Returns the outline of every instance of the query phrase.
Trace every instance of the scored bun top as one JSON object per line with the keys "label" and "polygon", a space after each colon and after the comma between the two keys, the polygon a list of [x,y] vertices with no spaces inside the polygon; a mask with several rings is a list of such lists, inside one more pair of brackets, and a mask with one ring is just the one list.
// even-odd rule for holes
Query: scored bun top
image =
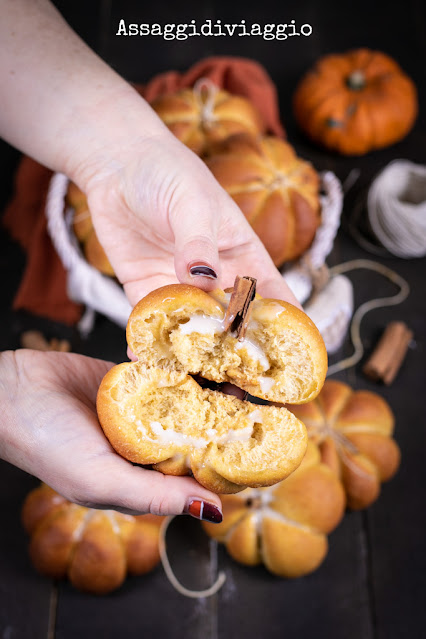
{"label": "scored bun top", "polygon": [[297,404],[309,401],[318,395],[324,382],[327,368],[327,354],[321,335],[309,317],[290,303],[273,299],[264,299],[257,295],[251,305],[251,314],[245,337],[239,340],[234,330],[225,330],[223,322],[231,294],[218,289],[208,294],[192,285],[176,284],[162,287],[151,292],[136,305],[130,316],[127,327],[127,341],[132,352],[150,366],[157,366],[187,373],[200,375],[215,382],[230,382],[257,397],[276,402]]}

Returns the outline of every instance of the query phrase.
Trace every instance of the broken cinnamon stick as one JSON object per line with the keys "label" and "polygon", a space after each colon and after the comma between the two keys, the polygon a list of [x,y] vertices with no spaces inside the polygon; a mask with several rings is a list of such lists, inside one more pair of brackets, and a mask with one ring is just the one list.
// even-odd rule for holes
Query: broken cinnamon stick
{"label": "broken cinnamon stick", "polygon": [[386,328],[374,351],[364,366],[363,371],[366,376],[375,381],[381,381],[389,386],[394,380],[405,357],[410,342],[413,337],[413,333],[404,322],[391,322]]}
{"label": "broken cinnamon stick", "polygon": [[255,297],[256,289],[256,279],[251,277],[245,276],[241,277],[237,276],[234,283],[234,286],[230,301],[224,317],[224,330],[236,331],[239,342],[243,340],[245,336],[250,318],[251,312],[251,304]]}

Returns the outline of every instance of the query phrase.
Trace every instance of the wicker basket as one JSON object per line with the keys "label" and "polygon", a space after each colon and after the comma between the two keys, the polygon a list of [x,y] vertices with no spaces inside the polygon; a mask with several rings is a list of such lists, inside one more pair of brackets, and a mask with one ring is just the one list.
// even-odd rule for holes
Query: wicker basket
{"label": "wicker basket", "polygon": [[[72,230],[72,220],[73,210],[66,207],[65,198],[68,187],[68,178],[62,174],[55,174],[52,178],[49,189],[46,208],[49,234],[68,275],[67,284],[68,295],[73,301],[84,304],[87,310],[79,327],[84,332],[89,332],[93,325],[95,311],[101,313],[121,326],[125,327],[131,308],[122,288],[117,281],[100,273],[85,260]],[[321,200],[322,210],[322,220],[311,247],[299,261],[283,269],[283,277],[301,303],[306,301],[312,289],[312,269],[316,270],[324,265],[326,257],[330,253],[340,222],[343,198],[340,182],[332,172],[321,173],[322,192]]]}

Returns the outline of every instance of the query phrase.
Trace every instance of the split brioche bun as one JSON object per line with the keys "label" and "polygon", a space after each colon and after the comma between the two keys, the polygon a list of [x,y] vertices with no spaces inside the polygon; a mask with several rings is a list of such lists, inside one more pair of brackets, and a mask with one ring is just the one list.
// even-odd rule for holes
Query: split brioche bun
{"label": "split brioche bun", "polygon": [[170,285],[153,291],[138,303],[130,316],[127,327],[127,342],[139,361],[115,366],[105,376],[98,391],[97,406],[100,423],[108,439],[117,452],[130,461],[142,464],[154,464],[155,468],[167,474],[183,475],[191,473],[205,487],[218,493],[235,493],[248,486],[256,487],[274,484],[293,472],[301,462],[307,445],[305,426],[284,407],[256,405],[216,390],[200,386],[192,375],[198,375],[217,384],[229,382],[257,397],[267,400],[296,403],[309,401],[319,393],[325,378],[327,359],[324,344],[318,330],[304,313],[287,302],[256,297],[251,306],[251,314],[245,338],[240,341],[232,330],[224,330],[224,318],[231,294],[218,290],[210,294],[190,285]]}

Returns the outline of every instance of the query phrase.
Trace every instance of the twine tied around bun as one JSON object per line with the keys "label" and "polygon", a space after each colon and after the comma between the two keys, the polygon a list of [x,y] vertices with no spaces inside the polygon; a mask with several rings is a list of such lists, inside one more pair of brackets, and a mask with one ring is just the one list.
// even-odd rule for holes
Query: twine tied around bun
{"label": "twine tied around bun", "polygon": [[212,123],[215,118],[213,113],[216,95],[218,93],[219,89],[215,83],[208,78],[202,78],[198,79],[193,88],[193,92],[197,102],[200,112],[200,117],[203,124],[208,125]]}
{"label": "twine tied around bun", "polygon": [[199,599],[212,596],[218,592],[226,580],[226,576],[223,571],[219,572],[216,581],[207,589],[197,591],[186,588],[180,583],[174,574],[167,554],[166,537],[167,529],[171,522],[176,517],[172,516],[168,516],[164,520],[160,528],[159,545],[160,556],[166,576],[175,590],[186,597]]}

